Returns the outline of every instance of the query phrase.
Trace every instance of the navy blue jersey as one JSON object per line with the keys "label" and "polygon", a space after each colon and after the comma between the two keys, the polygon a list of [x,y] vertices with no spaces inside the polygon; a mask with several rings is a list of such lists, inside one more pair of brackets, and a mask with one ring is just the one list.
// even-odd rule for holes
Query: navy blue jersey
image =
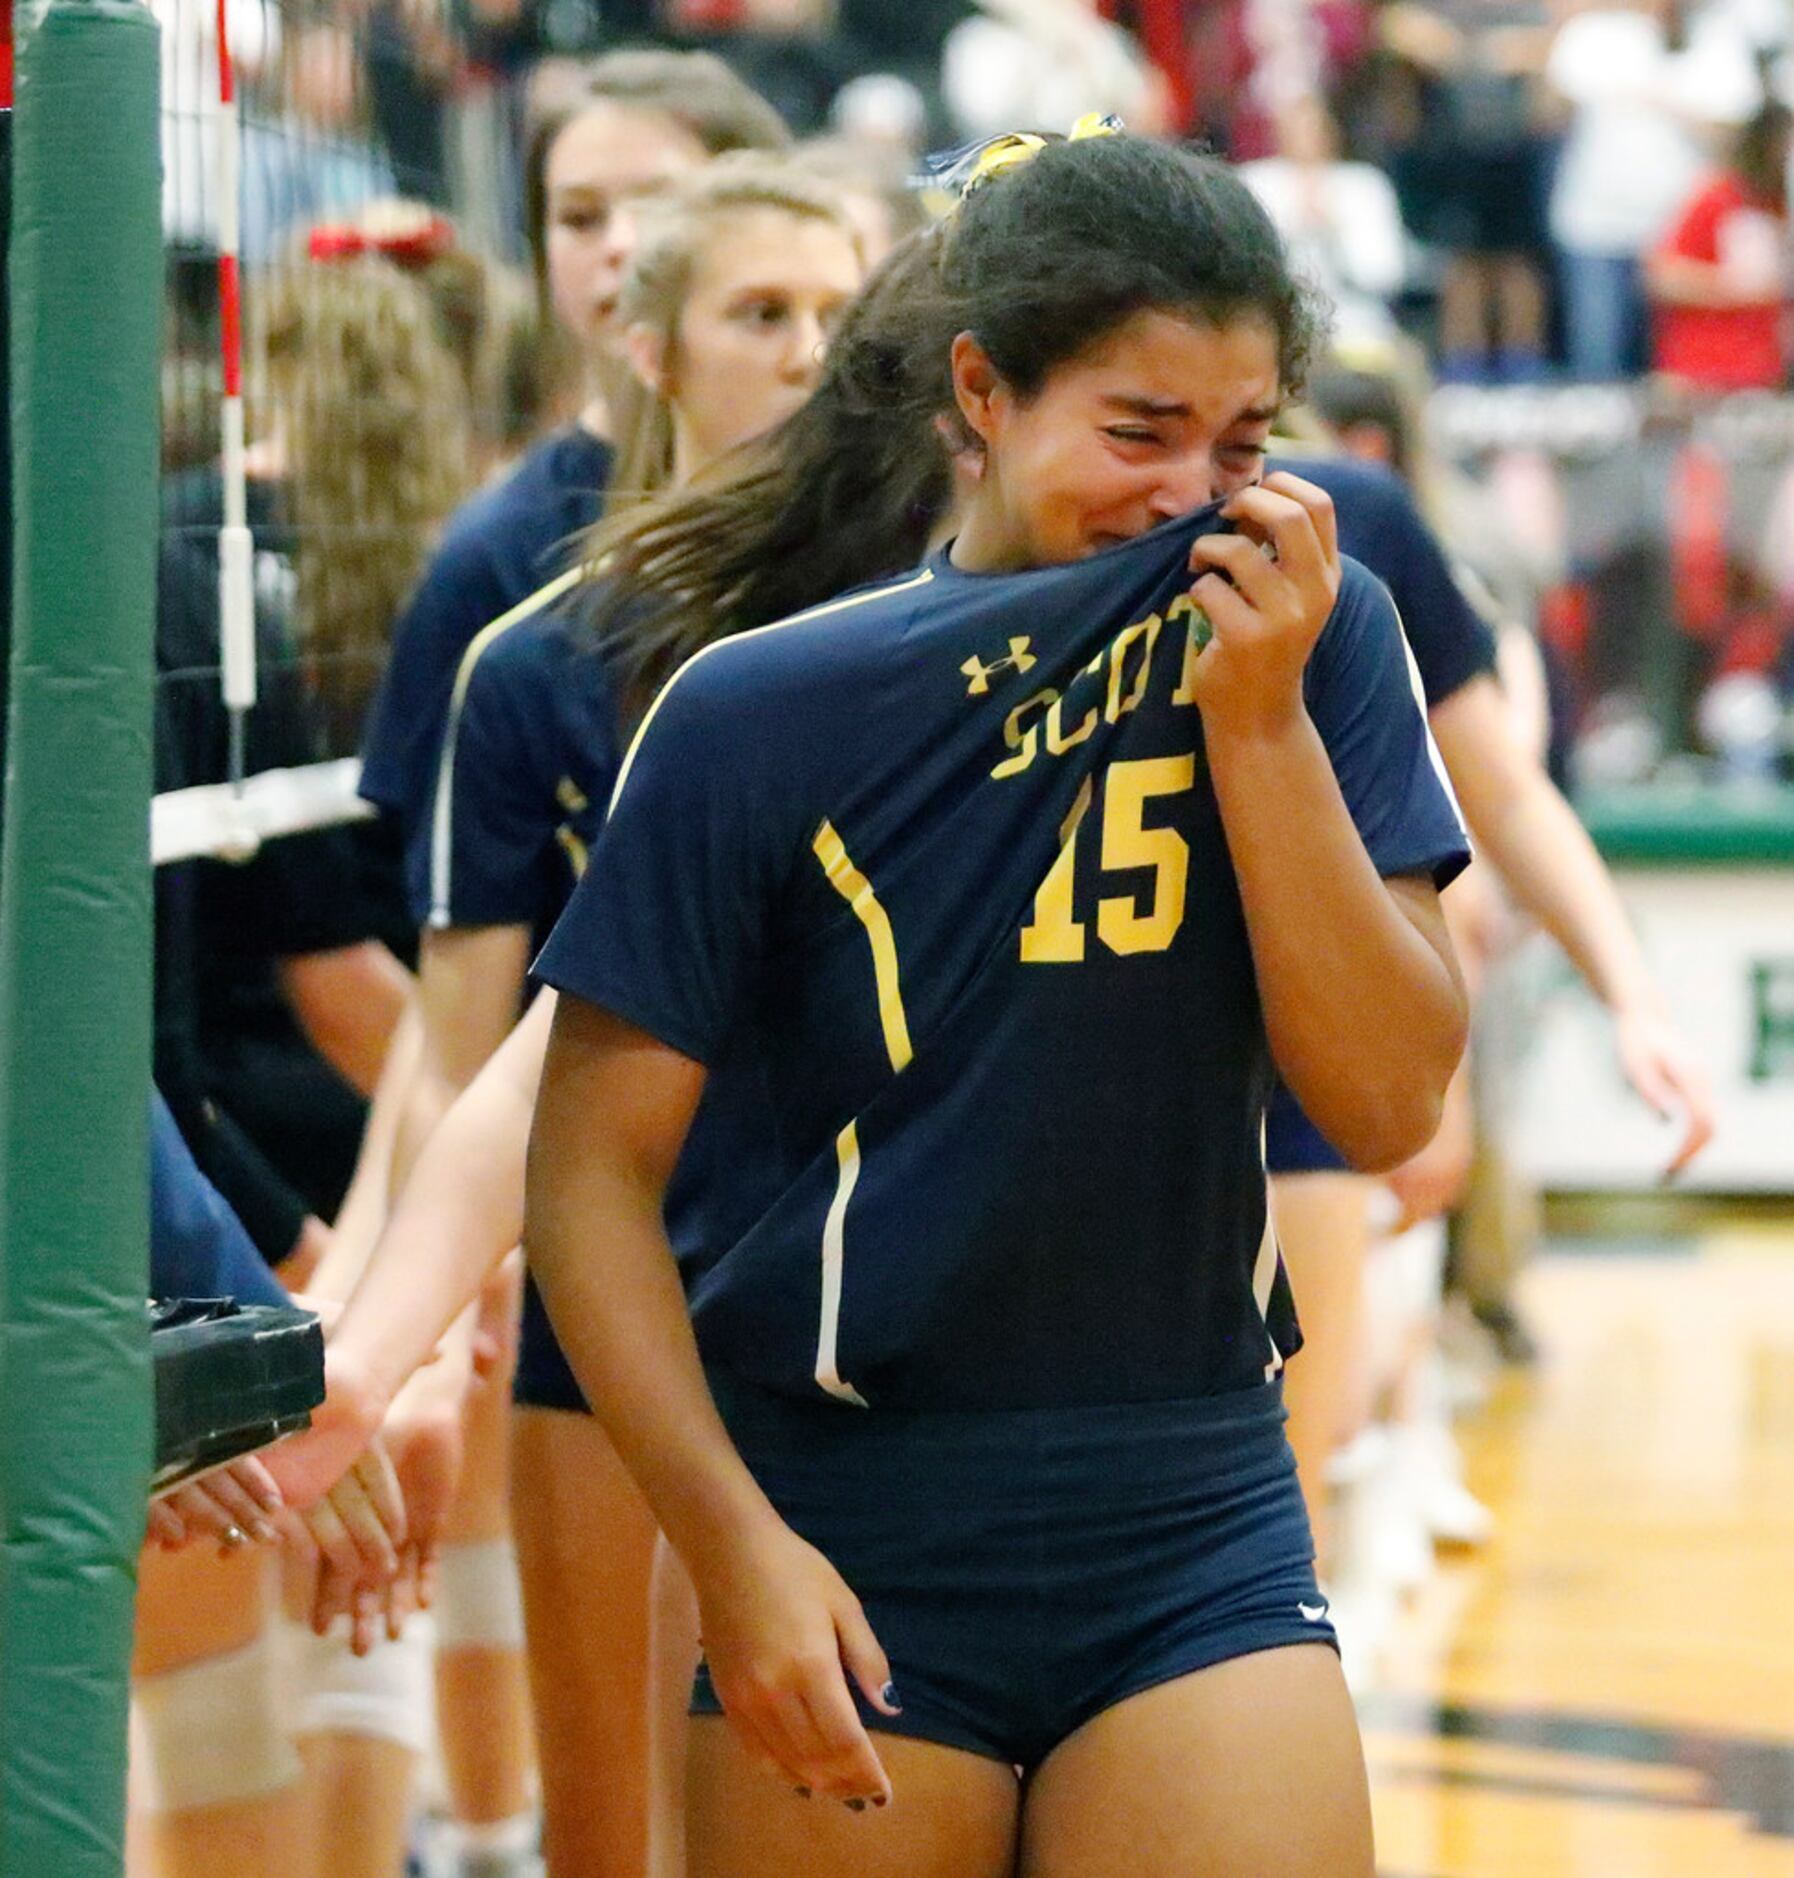
{"label": "navy blue jersey", "polygon": [[505,479],[472,499],[452,518],[424,577],[396,627],[387,670],[370,713],[364,738],[361,794],[398,819],[407,842],[430,809],[446,712],[459,662],[477,633],[528,597],[556,572],[572,537],[597,519],[611,464],[610,447],[577,426],[553,434],[531,450]]}
{"label": "navy blue jersey", "polygon": [[1317,485],[1333,497],[1341,552],[1360,561],[1387,584],[1415,658],[1428,708],[1439,705],[1472,679],[1496,670],[1496,641],[1488,625],[1458,585],[1442,545],[1420,515],[1405,484],[1391,471],[1347,457],[1310,458],[1279,457],[1266,463],[1267,473],[1283,469]]}
{"label": "navy blue jersey", "polygon": [[559,578],[476,638],[463,657],[452,695],[431,814],[410,843],[407,875],[417,920],[434,928],[525,924],[543,939],[567,901],[604,815],[619,763],[616,709],[602,658],[565,602],[580,590],[576,573]]}
{"label": "navy blue jersey", "polygon": [[230,1297],[242,1303],[286,1305],[287,1294],[257,1252],[237,1216],[200,1171],[160,1093],[152,1092],[150,1147],[150,1295],[157,1298]]}
{"label": "navy blue jersey", "polygon": [[[1260,1384],[1297,1343],[1296,1324],[1267,1218],[1259,1132],[1273,1078],[1246,930],[1190,687],[1189,544],[1216,520],[1212,507],[1089,560],[1017,575],[967,575],[940,555],[909,577],[708,647],[664,688],[626,759],[607,823],[537,973],[708,1066],[708,1084],[666,1205],[705,1361],[779,1391],[926,1408],[1187,1398]],[[1381,585],[1351,562],[1305,679],[1308,704],[1368,852],[1383,873],[1455,874],[1466,848],[1421,715],[1393,607]]]}

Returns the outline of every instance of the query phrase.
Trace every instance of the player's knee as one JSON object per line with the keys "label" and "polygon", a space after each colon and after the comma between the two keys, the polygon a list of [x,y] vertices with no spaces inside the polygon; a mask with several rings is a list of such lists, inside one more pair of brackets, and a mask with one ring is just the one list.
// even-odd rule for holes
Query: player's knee
{"label": "player's knee", "polygon": [[525,1640],[522,1595],[515,1550],[508,1537],[444,1545],[440,1555],[434,1611],[439,1649],[478,1648],[521,1651]]}
{"label": "player's knee", "polygon": [[136,1731],[144,1805],[156,1814],[266,1798],[295,1783],[302,1769],[291,1740],[282,1689],[280,1654],[274,1632],[270,1629],[243,1648],[137,1679],[134,1689],[139,1724]]}
{"label": "player's knee", "polygon": [[433,1734],[432,1669],[435,1641],[432,1624],[425,1618],[412,1617],[398,1640],[382,1638],[365,1657],[356,1657],[350,1648],[346,1624],[319,1638],[307,1628],[288,1622],[283,1628],[292,1697],[292,1728],[295,1735],[342,1734],[385,1740],[419,1754],[428,1750]]}

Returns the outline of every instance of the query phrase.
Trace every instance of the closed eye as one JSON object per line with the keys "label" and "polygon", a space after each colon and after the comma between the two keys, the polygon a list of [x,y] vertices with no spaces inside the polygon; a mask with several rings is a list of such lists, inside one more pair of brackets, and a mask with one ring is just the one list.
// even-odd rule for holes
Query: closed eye
{"label": "closed eye", "polygon": [[784,322],[789,316],[789,305],[783,298],[767,295],[748,298],[736,303],[732,310],[732,317],[745,324],[763,327],[772,327]]}
{"label": "closed eye", "polygon": [[1105,427],[1105,434],[1120,441],[1141,444],[1156,444],[1162,441],[1159,433],[1149,428],[1140,426],[1119,425]]}

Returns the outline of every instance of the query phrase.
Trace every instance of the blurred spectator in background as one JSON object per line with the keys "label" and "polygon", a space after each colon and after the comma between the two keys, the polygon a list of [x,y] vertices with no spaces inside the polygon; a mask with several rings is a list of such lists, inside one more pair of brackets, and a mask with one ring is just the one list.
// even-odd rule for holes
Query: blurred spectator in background
{"label": "blurred spectator in background", "polygon": [[836,95],[829,112],[833,134],[854,146],[885,151],[893,162],[902,162],[906,179],[929,138],[929,108],[921,92],[905,78],[889,72],[868,72],[849,81]]}
{"label": "blurred spectator in background", "polygon": [[819,131],[826,125],[830,102],[841,86],[857,70],[849,49],[836,30],[836,9],[832,0],[663,0],[661,26],[683,45],[715,51],[801,135]]}
{"label": "blurred spectator in background", "polygon": [[1387,176],[1370,164],[1342,160],[1338,129],[1324,100],[1311,94],[1287,107],[1279,117],[1279,155],[1243,164],[1241,175],[1259,198],[1289,246],[1299,270],[1327,292],[1335,306],[1335,338],[1344,343],[1389,339],[1396,330],[1390,304],[1403,287],[1406,271],[1405,235],[1395,191]]}
{"label": "blurred spectator in background", "polygon": [[1550,202],[1550,227],[1560,255],[1566,346],[1570,371],[1578,379],[1602,381],[1633,376],[1647,364],[1643,259],[1693,192],[1711,159],[1711,140],[1721,127],[1743,125],[1762,100],[1762,88],[1748,41],[1732,16],[1716,8],[1685,16],[1676,0],[1642,0],[1636,5],[1600,5],[1570,16],[1552,44],[1545,76],[1573,112]]}
{"label": "blurred spectator in background", "polygon": [[246,110],[241,147],[242,181],[241,256],[246,267],[274,259],[291,230],[324,218],[351,213],[372,198],[393,196],[397,189],[389,162],[376,143],[352,30],[342,19],[321,13],[286,23],[274,68],[274,111]]}
{"label": "blurred spectator in background", "polygon": [[1092,0],[982,0],[978,8],[947,35],[942,60],[942,88],[957,132],[969,138],[986,138],[1019,129],[1063,132],[1086,113],[1115,113],[1133,130],[1153,134],[1169,127],[1169,103],[1162,78],[1148,62],[1133,37],[1102,18]]}
{"label": "blurred spectator in background", "polygon": [[281,10],[258,0],[200,0],[151,0],[151,10],[161,27],[160,114],[164,238],[171,248],[214,251],[217,243],[218,217],[214,114],[220,94],[218,22],[224,20],[237,73],[244,84],[253,84],[272,65],[280,49]]}
{"label": "blurred spectator in background", "polygon": [[446,209],[450,203],[447,157],[448,110],[463,70],[463,49],[442,0],[372,0],[360,30],[363,76],[373,121],[400,190],[406,197]]}
{"label": "blurred spectator in background", "polygon": [[1410,230],[1442,257],[1439,345],[1441,377],[1450,382],[1530,382],[1542,376],[1546,347],[1544,188],[1550,143],[1540,76],[1549,43],[1544,0],[1447,0],[1426,7],[1398,0],[1379,15],[1380,32],[1392,63],[1385,100],[1393,170]]}
{"label": "blurred spectator in background", "polygon": [[[1237,162],[1273,155],[1278,147],[1276,125],[1285,109],[1309,96],[1333,97],[1341,83],[1360,67],[1370,44],[1371,7],[1364,0],[1137,0],[1131,8],[1109,5],[1104,11],[1134,20],[1166,85],[1167,108],[1173,130],[1201,137]],[[1180,63],[1166,63],[1172,48]]]}
{"label": "blurred spectator in background", "polygon": [[1709,391],[1780,390],[1787,377],[1786,310],[1788,295],[1788,173],[1794,117],[1781,103],[1767,103],[1736,137],[1729,163],[1699,186],[1646,263],[1646,286],[1653,305],[1653,368],[1682,383]]}

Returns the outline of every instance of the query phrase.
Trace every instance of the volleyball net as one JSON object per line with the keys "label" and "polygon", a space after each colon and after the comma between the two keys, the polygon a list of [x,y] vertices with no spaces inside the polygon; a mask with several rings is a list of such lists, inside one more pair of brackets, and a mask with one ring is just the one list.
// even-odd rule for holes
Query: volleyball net
{"label": "volleyball net", "polygon": [[164,286],[161,531],[157,599],[158,770],[151,845],[157,864],[204,855],[243,859],[271,838],[356,818],[360,726],[382,671],[392,628],[443,520],[541,419],[548,390],[531,289],[518,259],[528,7],[506,36],[472,29],[447,0],[151,0],[162,29],[160,120]]}

